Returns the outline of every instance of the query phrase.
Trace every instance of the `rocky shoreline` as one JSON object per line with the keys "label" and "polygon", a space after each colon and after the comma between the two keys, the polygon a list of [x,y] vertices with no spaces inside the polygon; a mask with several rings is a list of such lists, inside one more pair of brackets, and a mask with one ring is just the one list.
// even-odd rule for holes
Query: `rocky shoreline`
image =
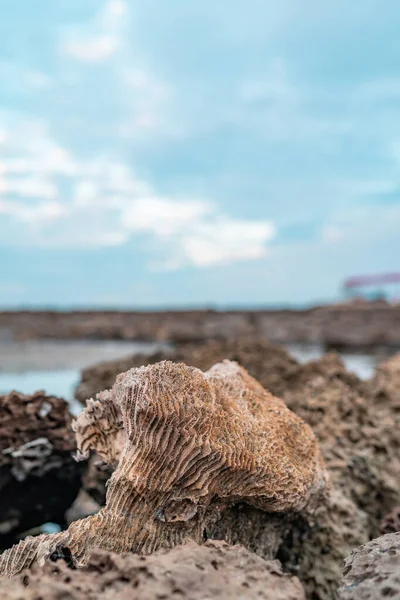
{"label": "rocky shoreline", "polygon": [[[263,336],[246,335],[232,339],[177,344],[175,348],[150,356],[137,356],[101,364],[83,372],[76,396],[82,401],[113,385],[119,372],[167,359],[192,365],[204,371],[223,359],[237,361],[270,392],[283,399],[288,407],[314,430],[332,483],[328,501],[321,502],[311,517],[298,514],[286,522],[281,540],[273,554],[262,533],[272,526],[268,514],[251,507],[233,505],[216,537],[229,543],[213,541],[201,546],[191,542],[169,550],[163,549],[147,557],[102,551],[93,553],[86,567],[72,571],[66,548],[43,568],[37,565],[10,580],[0,580],[0,593],[5,599],[68,598],[79,600],[83,598],[154,598],[246,598],[332,600],[339,598],[344,600],[385,597],[400,598],[400,542],[399,538],[400,474],[400,354],[383,362],[372,379],[364,382],[346,370],[336,354],[328,354],[318,361],[301,365],[284,350],[266,341]],[[32,401],[33,410],[23,433],[13,433],[13,422],[19,431],[18,419],[11,419],[6,409],[0,413],[3,439],[13,440],[3,448],[2,472],[16,479],[24,448],[36,439],[50,438],[56,423],[68,428],[70,421],[57,407],[57,400],[35,395]],[[60,489],[64,507],[46,513],[46,519],[60,522],[60,511],[66,523],[95,512],[105,503],[105,482],[112,471],[100,460],[92,457],[88,463],[79,463],[79,485],[68,501]],[[38,466],[25,472],[25,480],[39,486],[49,453],[42,453]],[[8,517],[7,537],[3,536],[3,548],[18,540],[23,527]],[[13,506],[15,499],[3,486],[4,477],[0,481],[1,501]],[[10,395],[2,398],[3,405],[21,405],[27,398]],[[39,511],[28,526],[41,525],[43,517]],[[42,403],[51,407],[41,421]],[[71,434],[63,434],[66,440],[74,440]],[[8,514],[5,505],[1,514]]]}
{"label": "rocky shoreline", "polygon": [[259,335],[273,342],[283,344],[294,342],[322,344],[327,350],[336,349],[375,350],[379,348],[389,348],[400,349],[400,305],[393,306],[379,303],[366,303],[358,305],[336,305],[316,307],[306,310],[209,310],[141,312],[137,311],[6,311],[0,312],[0,335],[5,339],[23,340],[44,338],[155,341],[178,343],[199,342],[211,339],[227,339],[241,335]]}

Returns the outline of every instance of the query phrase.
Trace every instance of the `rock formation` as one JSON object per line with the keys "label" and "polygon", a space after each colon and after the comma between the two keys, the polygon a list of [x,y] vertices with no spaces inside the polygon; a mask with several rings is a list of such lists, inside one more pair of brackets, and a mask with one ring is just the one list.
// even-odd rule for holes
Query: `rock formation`
{"label": "rock formation", "polygon": [[215,526],[216,537],[224,532],[221,516],[226,512],[230,521],[235,518],[231,508],[245,504],[273,515],[264,524],[271,555],[275,554],[286,525],[285,514],[306,513],[316,508],[327,491],[327,476],[316,439],[309,426],[287,408],[283,401],[273,396],[236,363],[228,361],[215,365],[206,373],[185,365],[164,361],[154,365],[133,369],[119,376],[111,391],[102,392],[96,401],[90,400],[74,426],[79,450],[84,457],[92,450],[116,468],[108,484],[106,506],[95,515],[72,523],[66,532],[24,540],[0,556],[0,574],[12,575],[38,561],[67,552],[73,565],[84,565],[95,547],[119,553],[130,551],[146,555],[161,547],[173,547],[189,539],[202,543]]}
{"label": "rock formation", "polygon": [[284,349],[269,342],[264,338],[253,336],[241,336],[237,338],[226,340],[209,340],[202,343],[180,344],[170,349],[157,352],[152,355],[137,354],[121,359],[100,363],[82,370],[81,381],[77,387],[75,395],[78,400],[83,402],[105,389],[110,389],[115,382],[117,375],[132,368],[155,363],[165,359],[169,359],[199,368],[203,371],[207,371],[213,365],[225,359],[236,361],[241,365],[267,389],[280,398],[286,389],[287,381],[296,376],[299,366],[296,360],[290,357]]}
{"label": "rock formation", "polygon": [[36,566],[11,580],[0,580],[0,595],[3,600],[37,600],[41,598],[53,598],[69,600],[109,600],[113,598],[120,600],[166,600],[174,597],[183,600],[199,600],[212,599],[229,600],[243,598],[247,600],[305,600],[304,592],[298,579],[283,573],[278,561],[267,562],[240,546],[229,547],[223,542],[209,541],[200,546],[192,541],[168,551],[162,549],[149,556],[139,556],[131,554],[118,555],[102,551],[94,551],[89,559],[87,566],[77,571],[71,571],[64,560],[47,563],[43,569]]}
{"label": "rock formation", "polygon": [[400,506],[396,506],[388,513],[384,517],[381,522],[380,527],[380,532],[383,534],[393,533],[400,532]]}
{"label": "rock formation", "polygon": [[339,600],[380,600],[386,598],[400,600],[400,533],[394,533],[377,538],[354,550],[345,562],[344,575],[339,592]]}
{"label": "rock formation", "polygon": [[[347,371],[337,354],[328,354],[319,360],[303,365],[298,364],[284,349],[277,347],[260,338],[246,336],[233,340],[209,341],[203,344],[180,345],[174,351],[185,363],[207,370],[212,364],[225,358],[238,361],[267,389],[283,398],[290,409],[310,425],[317,436],[332,482],[331,503],[319,506],[312,521],[299,518],[290,529],[278,553],[286,568],[299,575],[310,597],[323,600],[334,598],[341,576],[342,562],[354,548],[387,531],[384,527],[389,527],[387,519],[391,518],[391,527],[398,527],[392,517],[400,503],[400,438],[398,434],[400,427],[399,394],[400,354],[380,364],[375,378],[367,382],[360,381],[357,376]],[[112,385],[121,366],[147,364],[151,358],[137,356],[126,360],[124,365],[117,361],[85,370],[81,390],[98,392],[104,382],[101,373],[106,373],[108,384]],[[264,557],[262,544],[250,547]],[[97,498],[102,497],[100,484],[96,490]],[[243,523],[239,516],[237,523]]]}
{"label": "rock formation", "polygon": [[49,521],[65,526],[65,512],[73,502],[80,488],[83,464],[77,464],[73,457],[76,447],[75,437],[71,429],[71,417],[68,411],[68,405],[64,400],[38,392],[30,396],[14,392],[0,397],[0,547],[6,547],[15,539],[18,534]]}

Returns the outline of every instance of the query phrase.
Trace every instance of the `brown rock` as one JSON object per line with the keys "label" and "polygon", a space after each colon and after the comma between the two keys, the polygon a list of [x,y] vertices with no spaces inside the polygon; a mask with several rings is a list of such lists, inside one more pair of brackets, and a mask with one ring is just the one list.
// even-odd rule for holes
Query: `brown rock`
{"label": "brown rock", "polygon": [[[61,548],[68,547],[72,559],[77,565],[85,564],[95,546],[120,553],[128,551],[147,554],[161,547],[172,547],[190,538],[199,542],[204,541],[204,533],[219,521],[219,515],[232,505],[243,503],[270,513],[304,512],[318,506],[327,488],[326,474],[315,438],[310,428],[278,399],[267,392],[236,363],[225,361],[216,365],[206,373],[185,365],[166,362],[131,370],[119,376],[111,392],[100,393],[96,402],[91,400],[75,424],[78,448],[84,455],[93,449],[107,462],[116,466],[108,486],[106,506],[94,516],[72,523],[67,531],[49,536],[44,535],[25,540],[0,556],[0,574],[11,575],[30,565],[35,560],[42,561]],[[277,518],[273,518],[269,530],[270,551],[275,552],[281,532],[277,524]],[[224,529],[217,525],[218,534]]]}
{"label": "brown rock", "polygon": [[238,362],[267,389],[279,397],[285,391],[287,384],[297,373],[299,366],[296,360],[290,357],[284,349],[269,342],[263,338],[255,336],[242,336],[234,339],[224,340],[209,340],[199,344],[179,344],[173,349],[158,352],[152,355],[137,354],[130,357],[101,363],[87,368],[82,371],[80,384],[76,388],[75,396],[79,401],[83,402],[105,389],[109,389],[114,385],[117,375],[132,368],[154,363],[169,359],[199,368],[205,372],[214,364],[226,359]]}
{"label": "brown rock", "polygon": [[[378,368],[377,376],[369,382],[363,382],[347,371],[337,355],[331,354],[309,364],[300,365],[283,350],[261,339],[244,337],[235,340],[212,341],[199,345],[188,344],[177,349],[186,363],[206,369],[214,362],[226,358],[238,360],[271,392],[282,396],[290,408],[307,422],[316,433],[331,477],[334,490],[330,507],[321,506],[312,520],[298,519],[291,529],[278,555],[287,567],[300,576],[310,597],[324,599],[334,598],[340,579],[342,562],[352,549],[379,535],[382,518],[400,504],[400,466],[398,458],[400,454],[400,412],[398,408],[398,357],[387,361]],[[263,557],[263,544],[247,545]],[[96,372],[88,379],[96,390]],[[114,363],[112,378],[117,376],[118,363]],[[149,358],[143,357],[137,361],[144,362]]]}
{"label": "brown rock", "polygon": [[389,598],[396,600],[400,599],[400,533],[394,533],[377,538],[354,550],[345,561],[344,575],[339,592],[339,600],[378,600]]}
{"label": "brown rock", "polygon": [[177,598],[192,600],[229,600],[242,598],[248,600],[305,600],[304,592],[298,579],[284,574],[278,561],[267,562],[240,546],[229,546],[223,542],[208,542],[201,547],[192,542],[170,550],[159,550],[150,556],[142,557],[130,554],[117,555],[111,552],[95,551],[90,558],[87,566],[77,571],[71,571],[63,560],[47,564],[42,568],[36,566],[11,580],[1,580],[0,585],[1,600],[36,600],[40,598],[64,600],[126,600],[165,600]]}
{"label": "brown rock", "polygon": [[[377,402],[374,384],[362,382],[355,376],[348,373],[336,355],[327,355],[322,359],[301,367],[286,389],[284,397],[289,407],[311,425],[319,440],[331,479],[333,490],[330,506],[320,508],[315,516],[315,523],[300,537],[287,539],[281,550],[283,561],[296,572],[305,586],[308,594],[321,599],[334,598],[339,581],[341,563],[354,547],[361,545],[379,534],[381,517],[400,502],[399,425],[399,414],[393,410],[391,402]],[[292,531],[296,532],[295,524]]]}
{"label": "brown rock", "polygon": [[81,373],[81,380],[75,391],[75,398],[84,404],[87,399],[95,397],[98,392],[111,388],[114,384],[118,375],[129,370],[129,369],[149,364],[153,364],[169,358],[171,356],[176,357],[174,352],[161,351],[150,355],[146,354],[137,354],[124,358],[100,363],[83,369]]}
{"label": "brown rock", "polygon": [[72,418],[68,411],[68,405],[64,400],[38,392],[30,396],[16,392],[0,396],[0,545],[7,547],[18,534],[49,521],[65,526],[65,512],[73,502],[80,488],[83,464],[77,464],[73,457],[76,447],[76,441],[70,426]]}
{"label": "brown rock", "polygon": [[376,375],[372,382],[374,388],[374,392],[377,402],[384,404],[390,403],[390,404],[394,411],[400,412],[400,352],[391,358],[383,362],[378,366]]}

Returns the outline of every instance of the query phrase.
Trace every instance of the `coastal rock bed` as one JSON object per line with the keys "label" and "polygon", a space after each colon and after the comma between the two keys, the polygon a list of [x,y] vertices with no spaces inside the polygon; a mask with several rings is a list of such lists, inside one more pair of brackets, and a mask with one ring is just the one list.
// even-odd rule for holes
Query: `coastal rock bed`
{"label": "coastal rock bed", "polygon": [[[332,354],[307,365],[300,365],[283,350],[270,345],[265,340],[247,336],[236,340],[212,341],[202,344],[185,344],[178,346],[172,358],[206,371],[216,362],[225,359],[236,360],[275,395],[283,398],[289,408],[311,426],[317,437],[331,481],[330,498],[320,502],[314,512],[293,514],[282,522],[278,513],[276,522],[270,522],[268,514],[243,502],[226,510],[226,523],[221,525],[218,537],[248,548],[218,546],[220,552],[253,552],[257,561],[268,559],[262,570],[265,577],[277,565],[270,558],[279,558],[286,573],[276,589],[284,592],[283,598],[302,598],[332,600],[349,589],[347,584],[342,582],[344,561],[354,550],[385,532],[397,527],[396,517],[400,503],[399,390],[400,358],[395,357],[382,364],[372,380],[364,382],[345,370],[337,356]],[[190,586],[171,589],[166,581],[149,575],[155,586],[152,596],[146,596],[146,588],[140,581],[136,589],[133,577],[115,571],[115,561],[141,561],[136,555],[120,556],[95,552],[82,570],[71,571],[66,564],[71,561],[67,552],[60,552],[53,557],[65,556],[53,564],[47,564],[43,571],[37,566],[9,581],[1,580],[0,591],[10,593],[11,584],[18,581],[21,586],[29,580],[29,586],[14,598],[37,598],[28,595],[51,576],[47,589],[62,585],[67,598],[91,597],[110,598],[123,591],[138,598],[219,597],[229,590],[227,579],[234,585],[227,565],[215,570],[210,559],[214,584],[222,586],[213,594],[204,582],[201,569]],[[86,398],[114,384],[116,374],[127,369],[172,357],[159,354],[155,357],[133,357],[123,362],[100,365],[84,374],[77,396]],[[160,550],[143,561],[169,560],[168,556],[174,557],[176,569],[181,569],[186,556],[202,556],[210,548],[189,543],[170,550]],[[83,484],[88,494],[95,490],[96,500],[101,503],[105,469],[99,471],[100,477],[96,482],[96,468],[91,461],[91,472],[84,475]],[[247,576],[242,595],[235,591],[230,592],[231,597],[252,598],[257,589],[258,575]],[[275,536],[277,529],[281,540],[273,553],[265,551],[272,530]],[[196,596],[196,586],[200,580],[204,589],[204,596]],[[105,564],[101,577],[93,562],[100,561]],[[398,597],[396,589],[391,584],[391,597]],[[95,587],[104,585],[104,578],[111,582],[102,589]],[[253,536],[239,535],[241,531],[251,532]],[[256,596],[280,598],[277,591],[273,596]],[[383,580],[388,575],[382,571]]]}
{"label": "coastal rock bed", "polygon": [[107,311],[78,311],[64,312],[38,311],[0,312],[0,338],[13,337],[17,340],[45,338],[62,339],[83,339],[165,341],[176,343],[205,341],[209,339],[226,339],[243,335],[260,335],[272,341],[283,344],[293,342],[320,343],[327,349],[374,349],[381,347],[400,349],[400,305],[391,306],[383,302],[324,306],[303,310],[202,310],[180,311]]}

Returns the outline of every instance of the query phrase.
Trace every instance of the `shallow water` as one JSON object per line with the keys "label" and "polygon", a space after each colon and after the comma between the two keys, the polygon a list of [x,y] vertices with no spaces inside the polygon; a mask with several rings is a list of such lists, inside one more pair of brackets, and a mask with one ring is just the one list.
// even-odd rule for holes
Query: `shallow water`
{"label": "shallow water", "polygon": [[74,390],[80,379],[80,369],[68,369],[66,370],[43,370],[29,371],[21,373],[4,373],[0,372],[0,394],[4,394],[14,390],[27,394],[32,394],[39,390],[44,390],[49,394],[65,398],[70,402],[72,413],[77,414],[81,409],[81,405],[74,400]]}
{"label": "shallow water", "polygon": [[96,341],[80,341],[35,340],[26,342],[6,342],[0,344],[0,394],[4,394],[14,390],[27,394],[31,394],[38,390],[44,390],[46,393],[62,397],[70,401],[72,412],[80,411],[80,405],[74,401],[74,390],[80,379],[80,371],[84,368],[96,363],[125,357],[137,353],[149,354],[164,346],[160,344],[141,342]]}
{"label": "shallow water", "polygon": [[[344,352],[339,352],[340,356],[348,370],[354,373],[361,379],[365,380],[370,379],[374,375],[377,364],[379,361],[376,355],[357,352],[348,353]],[[289,353],[301,363],[306,363],[310,361],[318,359],[322,357],[325,351],[322,345],[314,344],[309,344],[305,345],[301,344],[287,344],[285,346]]]}
{"label": "shallow water", "polygon": [[[79,382],[81,369],[98,362],[120,358],[137,353],[151,353],[164,346],[158,344],[135,342],[101,341],[71,341],[36,340],[25,342],[5,342],[0,344],[0,395],[15,390],[28,394],[44,389],[46,393],[63,397],[70,401],[72,410],[75,413],[80,410],[80,405],[74,402],[74,388]],[[364,380],[373,376],[377,360],[373,355],[342,353],[342,358],[347,368]],[[321,357],[324,352],[322,346],[316,345],[290,344],[285,347],[299,362],[304,363]]]}

